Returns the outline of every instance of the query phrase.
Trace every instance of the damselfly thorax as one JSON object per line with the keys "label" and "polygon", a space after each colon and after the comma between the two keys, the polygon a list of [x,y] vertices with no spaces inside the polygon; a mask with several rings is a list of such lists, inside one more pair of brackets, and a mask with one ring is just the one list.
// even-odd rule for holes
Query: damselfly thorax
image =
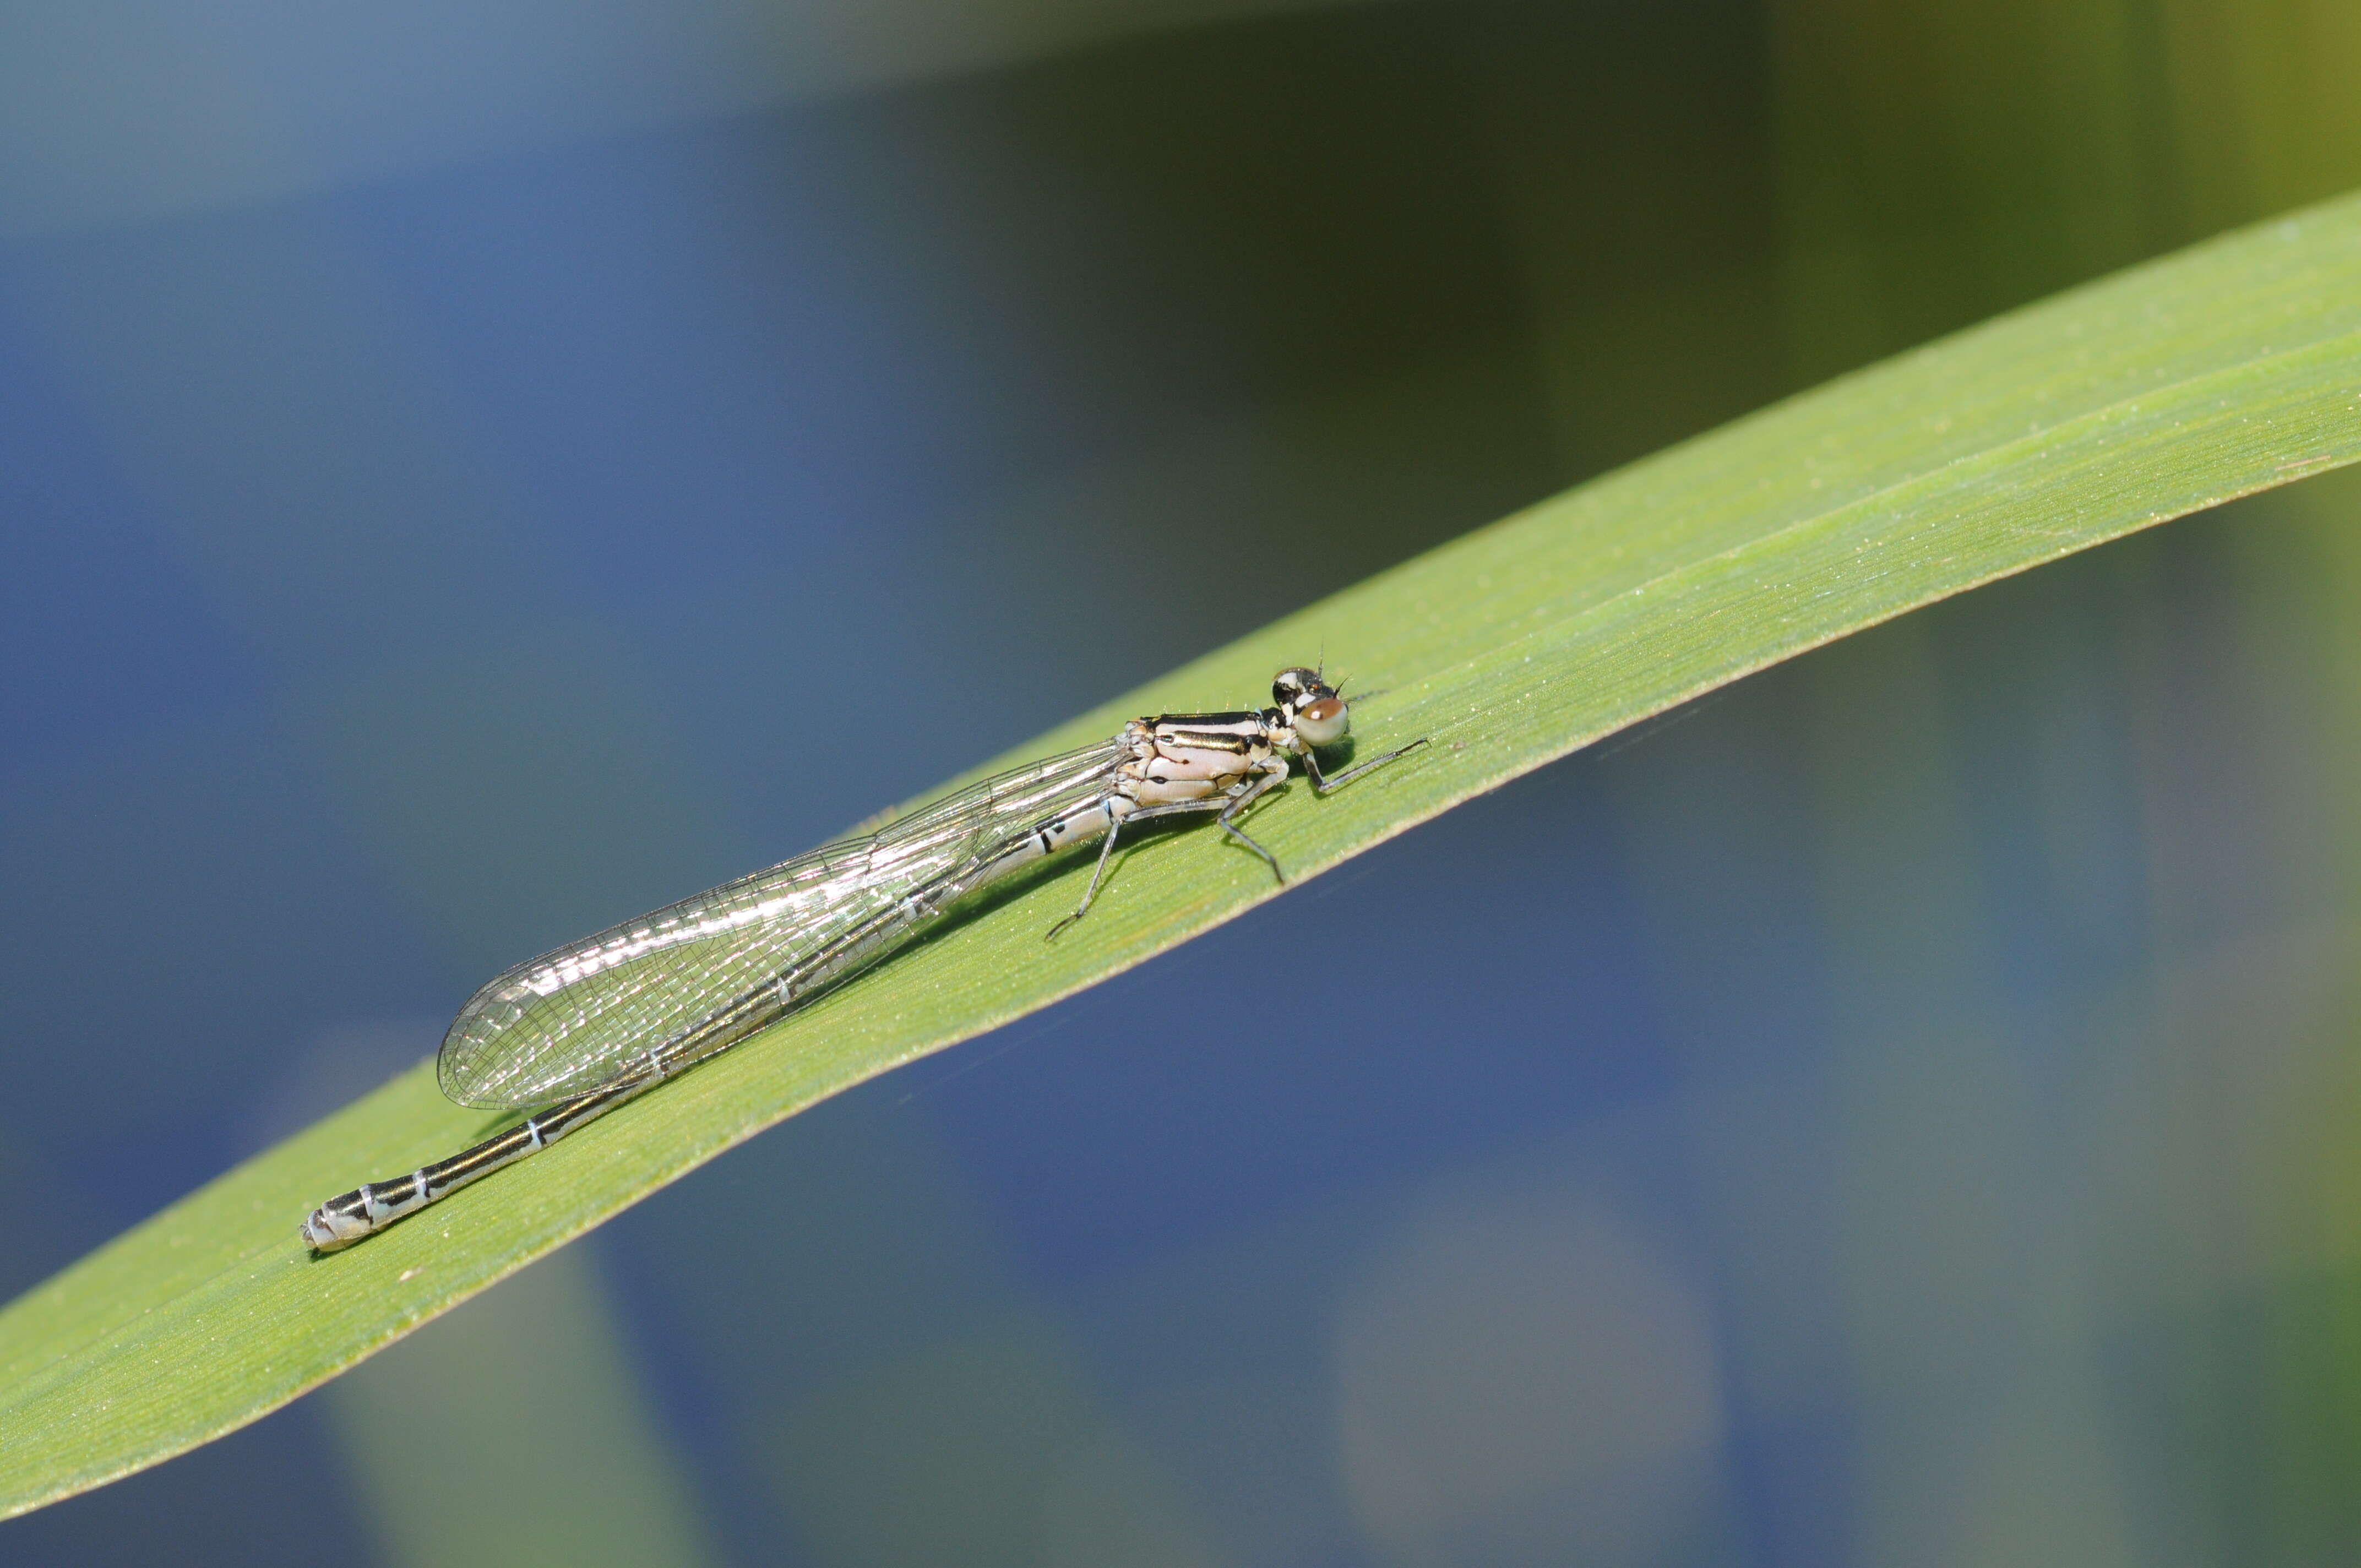
{"label": "damselfly thorax", "polygon": [[1115,737],[975,783],[868,835],[828,845],[512,968],[480,989],[452,1023],[437,1059],[439,1083],[453,1101],[476,1107],[543,1107],[506,1133],[401,1179],[367,1184],[321,1205],[302,1225],[302,1240],[320,1252],[342,1247],[555,1139],[684,1069],[723,1051],[904,945],[954,905],[1036,861],[1093,840],[1102,848],[1077,907],[1048,931],[1053,939],[1091,908],[1125,826],[1191,814],[1213,814],[1224,833],[1281,874],[1278,861],[1239,826],[1242,815],[1300,762],[1323,796],[1426,742],[1422,739],[1327,776],[1314,753],[1349,735],[1349,706],[1315,669],[1280,671],[1266,709],[1133,718]]}

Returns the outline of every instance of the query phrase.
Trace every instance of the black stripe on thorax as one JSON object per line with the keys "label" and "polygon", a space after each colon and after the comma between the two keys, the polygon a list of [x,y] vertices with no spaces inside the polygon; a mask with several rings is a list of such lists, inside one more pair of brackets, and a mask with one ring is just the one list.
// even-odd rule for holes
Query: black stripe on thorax
{"label": "black stripe on thorax", "polygon": [[1266,742],[1268,734],[1261,714],[1249,711],[1214,714],[1163,716],[1152,721],[1151,729],[1157,740],[1197,749],[1224,751],[1242,755]]}

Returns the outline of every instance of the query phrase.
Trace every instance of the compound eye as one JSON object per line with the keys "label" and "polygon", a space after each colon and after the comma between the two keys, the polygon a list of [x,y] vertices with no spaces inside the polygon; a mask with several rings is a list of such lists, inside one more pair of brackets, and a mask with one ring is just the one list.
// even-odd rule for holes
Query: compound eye
{"label": "compound eye", "polygon": [[1315,699],[1297,710],[1293,727],[1298,737],[1310,746],[1326,746],[1345,738],[1349,733],[1349,715],[1347,705],[1335,696],[1326,696]]}

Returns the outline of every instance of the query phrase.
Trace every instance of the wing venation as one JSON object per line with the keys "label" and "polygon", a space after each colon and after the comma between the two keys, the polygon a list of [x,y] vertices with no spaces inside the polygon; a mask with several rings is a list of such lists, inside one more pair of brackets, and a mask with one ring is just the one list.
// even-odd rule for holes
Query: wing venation
{"label": "wing venation", "polygon": [[1021,767],[969,786],[869,834],[833,842],[519,964],[489,982],[464,1006],[447,1032],[437,1063],[443,1091],[459,1103],[485,1108],[540,1104],[607,1083],[653,1047],[676,1037],[840,943],[915,888],[973,871],[1029,828],[1102,791],[1129,750],[1109,740]]}

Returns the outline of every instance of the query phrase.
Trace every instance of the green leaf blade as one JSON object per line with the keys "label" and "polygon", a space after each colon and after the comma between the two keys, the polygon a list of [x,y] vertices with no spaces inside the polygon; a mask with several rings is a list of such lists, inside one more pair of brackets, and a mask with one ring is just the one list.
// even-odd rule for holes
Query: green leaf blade
{"label": "green leaf blade", "polygon": [[[1324,802],[1295,788],[1257,813],[1257,830],[1298,881],[1631,722],[1861,627],[2138,528],[2361,458],[2361,200],[2346,199],[2119,275],[1838,381],[1596,481],[1287,618],[1023,749],[1027,756],[1106,733],[1128,713],[1237,705],[1257,696],[1274,669],[1322,649],[1375,698],[1356,707],[1365,745],[1431,736],[1431,746]],[[401,1173],[482,1135],[488,1119],[442,1102],[426,1064],[202,1189],[0,1311],[0,1516],[25,1510],[163,1459],[266,1413],[697,1166],[813,1102],[1103,981],[1277,894],[1260,865],[1202,832],[1163,836],[1134,851],[1089,921],[1055,945],[1040,936],[1075,895],[1071,875],[1039,878],[730,1054],[353,1251],[315,1260],[294,1236],[306,1207],[360,1180]]]}

